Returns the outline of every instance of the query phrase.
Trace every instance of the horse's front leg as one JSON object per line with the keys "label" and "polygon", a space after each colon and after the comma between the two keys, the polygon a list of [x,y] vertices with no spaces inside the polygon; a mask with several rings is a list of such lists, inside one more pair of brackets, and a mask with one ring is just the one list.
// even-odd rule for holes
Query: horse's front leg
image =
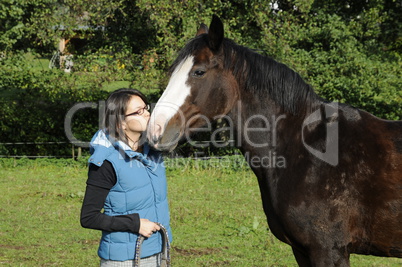
{"label": "horse's front leg", "polygon": [[301,250],[297,248],[292,247],[293,253],[299,266],[302,267],[349,267],[350,265],[349,256],[351,255],[344,249],[337,249],[331,248],[327,249],[323,248],[314,248],[306,250]]}

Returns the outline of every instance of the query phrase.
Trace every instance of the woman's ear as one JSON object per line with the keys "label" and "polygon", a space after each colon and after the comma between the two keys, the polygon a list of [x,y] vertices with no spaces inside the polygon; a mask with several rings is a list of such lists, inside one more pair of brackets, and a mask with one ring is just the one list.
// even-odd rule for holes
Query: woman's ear
{"label": "woman's ear", "polygon": [[127,123],[124,121],[122,121],[121,126],[121,128],[125,131],[127,128]]}

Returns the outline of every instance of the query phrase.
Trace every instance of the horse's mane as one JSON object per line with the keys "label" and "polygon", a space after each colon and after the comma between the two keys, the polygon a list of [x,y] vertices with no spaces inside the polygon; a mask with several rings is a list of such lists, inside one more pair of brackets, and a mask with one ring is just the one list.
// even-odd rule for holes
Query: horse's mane
{"label": "horse's mane", "polygon": [[[243,85],[245,90],[257,95],[262,98],[270,97],[274,101],[286,112],[297,113],[301,107],[305,107],[309,103],[320,98],[316,95],[311,86],[304,81],[300,75],[285,65],[276,61],[270,57],[264,56],[246,47],[237,44],[230,39],[224,38],[223,44],[224,60],[224,69],[231,70],[238,82],[243,81]],[[192,54],[206,45],[208,41],[207,35],[203,34],[194,38],[180,51],[179,55],[171,67],[170,72],[174,70],[178,64],[184,60],[188,56]]]}

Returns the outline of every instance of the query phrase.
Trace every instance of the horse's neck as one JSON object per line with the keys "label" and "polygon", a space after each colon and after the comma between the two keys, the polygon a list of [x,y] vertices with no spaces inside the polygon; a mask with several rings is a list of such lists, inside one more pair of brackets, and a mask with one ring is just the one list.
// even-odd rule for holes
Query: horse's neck
{"label": "horse's neck", "polygon": [[236,138],[235,142],[244,152],[260,154],[261,153],[266,153],[267,150],[276,151],[282,151],[288,149],[289,142],[295,143],[294,141],[301,138],[301,134],[306,120],[313,112],[321,107],[323,103],[319,98],[313,98],[304,102],[304,106],[295,113],[287,111],[279,104],[268,97],[263,98],[258,96],[253,97],[249,97],[238,102],[229,115],[232,119]]}
{"label": "horse's neck", "polygon": [[[262,148],[256,144],[262,142],[267,147],[281,149],[281,144],[294,140],[294,136],[298,137],[301,133],[303,122],[311,113],[322,105],[323,101],[314,91],[311,86],[304,81],[300,75],[284,65],[279,63],[268,60],[264,62],[272,67],[268,68],[264,65],[253,67],[254,72],[249,72],[250,77],[236,76],[239,87],[239,101],[230,114],[233,118],[238,139],[241,143],[239,146],[247,150],[260,151],[255,147]],[[260,76],[253,76],[252,73],[264,73]],[[275,71],[271,71],[274,66]],[[253,84],[250,80],[254,80]]]}

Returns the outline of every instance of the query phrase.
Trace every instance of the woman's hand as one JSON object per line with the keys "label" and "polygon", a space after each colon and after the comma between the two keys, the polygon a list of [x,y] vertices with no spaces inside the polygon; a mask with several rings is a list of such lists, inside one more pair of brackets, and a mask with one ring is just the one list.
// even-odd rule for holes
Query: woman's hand
{"label": "woman's hand", "polygon": [[160,229],[160,228],[156,223],[152,222],[147,219],[140,219],[140,225],[139,234],[143,235],[143,236],[148,238],[155,232],[159,231]]}

